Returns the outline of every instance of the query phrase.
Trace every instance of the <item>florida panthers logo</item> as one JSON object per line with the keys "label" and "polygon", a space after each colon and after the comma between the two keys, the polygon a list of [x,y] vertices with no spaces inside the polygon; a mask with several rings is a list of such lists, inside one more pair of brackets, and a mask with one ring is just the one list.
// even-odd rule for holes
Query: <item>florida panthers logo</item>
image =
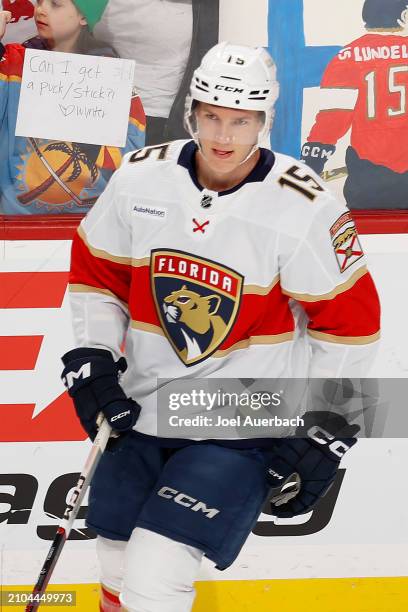
{"label": "florida panthers logo", "polygon": [[363,251],[359,239],[355,225],[350,213],[347,212],[340,216],[330,229],[330,233],[335,254],[341,273],[348,269],[349,267],[363,256]]}
{"label": "florida panthers logo", "polygon": [[181,331],[185,339],[186,345],[182,352],[182,356],[186,362],[201,355],[201,349],[197,339],[205,339],[207,335],[210,339],[210,343],[207,349],[211,352],[213,345],[217,343],[218,338],[224,335],[226,324],[224,320],[216,314],[221,302],[221,297],[215,294],[203,297],[199,293],[188,290],[186,285],[182,286],[181,290],[172,292],[164,301],[163,308],[166,318],[169,323],[179,323]]}
{"label": "florida panthers logo", "polygon": [[158,315],[165,333],[179,357],[187,367],[198,363],[213,354],[229,334],[238,313],[243,279],[237,272],[208,260],[178,251],[168,250],[154,250],[152,254],[152,289]]}

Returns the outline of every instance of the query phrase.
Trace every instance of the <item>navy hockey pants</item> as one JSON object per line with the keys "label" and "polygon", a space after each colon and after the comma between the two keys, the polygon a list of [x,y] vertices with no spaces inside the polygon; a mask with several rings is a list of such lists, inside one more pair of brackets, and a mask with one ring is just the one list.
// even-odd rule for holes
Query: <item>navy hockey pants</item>
{"label": "navy hockey pants", "polygon": [[87,523],[98,535],[115,540],[128,540],[133,530],[137,526],[159,533],[175,540],[198,548],[221,569],[227,568],[235,559],[256,522],[268,495],[269,489],[265,477],[270,451],[263,449],[233,449],[209,443],[194,443],[179,449],[168,449],[156,446],[130,434],[116,452],[105,452],[95,473],[91,486]]}

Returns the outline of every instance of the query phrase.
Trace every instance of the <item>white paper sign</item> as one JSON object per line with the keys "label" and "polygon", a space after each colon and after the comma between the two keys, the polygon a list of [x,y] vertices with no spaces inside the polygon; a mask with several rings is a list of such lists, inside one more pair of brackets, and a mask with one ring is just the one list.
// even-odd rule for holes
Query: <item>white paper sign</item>
{"label": "white paper sign", "polygon": [[134,60],[26,49],[16,129],[16,135],[56,140],[123,147],[126,141],[134,75]]}

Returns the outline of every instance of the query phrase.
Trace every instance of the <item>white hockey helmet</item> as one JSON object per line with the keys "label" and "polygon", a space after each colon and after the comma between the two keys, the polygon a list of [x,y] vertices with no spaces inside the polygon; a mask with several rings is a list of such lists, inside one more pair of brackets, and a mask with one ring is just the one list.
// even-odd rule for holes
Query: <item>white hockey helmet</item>
{"label": "white hockey helmet", "polygon": [[279,94],[279,85],[276,79],[276,67],[274,61],[264,48],[260,47],[255,48],[223,42],[216,45],[205,54],[200,65],[194,72],[189,94],[186,99],[185,116],[185,126],[196,142],[198,138],[193,119],[194,101],[230,108],[261,111],[265,113],[264,127],[259,133],[257,146],[267,135],[270,130],[273,116],[273,108]]}

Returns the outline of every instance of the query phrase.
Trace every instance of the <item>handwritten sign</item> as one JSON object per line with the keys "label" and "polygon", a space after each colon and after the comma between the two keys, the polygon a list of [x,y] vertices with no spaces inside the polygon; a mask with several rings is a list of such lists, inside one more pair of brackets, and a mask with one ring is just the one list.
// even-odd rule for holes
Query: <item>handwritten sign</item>
{"label": "handwritten sign", "polygon": [[134,60],[112,58],[27,49],[25,53],[25,58],[16,128],[16,135],[56,140],[123,147],[126,141],[134,75]]}

